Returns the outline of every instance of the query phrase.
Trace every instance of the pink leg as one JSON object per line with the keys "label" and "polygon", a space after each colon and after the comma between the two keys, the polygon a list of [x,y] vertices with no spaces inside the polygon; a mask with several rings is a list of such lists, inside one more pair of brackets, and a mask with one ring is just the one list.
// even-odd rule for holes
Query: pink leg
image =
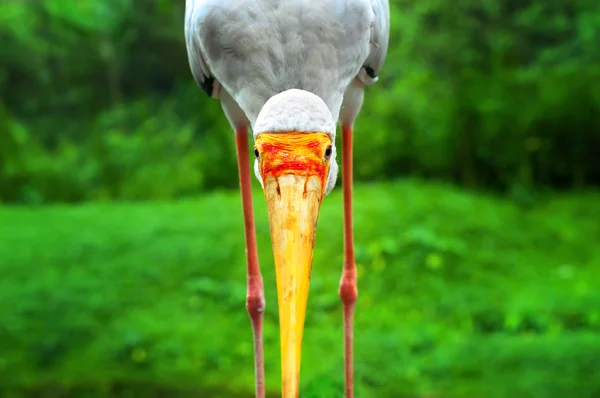
{"label": "pink leg", "polygon": [[342,176],[344,208],[344,263],[342,275],[340,283],[339,294],[343,304],[344,318],[344,349],[345,371],[345,398],[354,398],[353,379],[353,323],[355,304],[358,294],[356,278],[356,270],[354,252],[352,210],[352,125],[342,125]]}
{"label": "pink leg", "polygon": [[251,178],[248,150],[248,137],[247,126],[235,128],[240,187],[243,209],[247,263],[247,294],[246,307],[250,317],[253,329],[256,391],[256,398],[265,398],[264,375],[263,334],[263,317],[265,305],[263,283],[259,266],[255,230],[252,199]]}

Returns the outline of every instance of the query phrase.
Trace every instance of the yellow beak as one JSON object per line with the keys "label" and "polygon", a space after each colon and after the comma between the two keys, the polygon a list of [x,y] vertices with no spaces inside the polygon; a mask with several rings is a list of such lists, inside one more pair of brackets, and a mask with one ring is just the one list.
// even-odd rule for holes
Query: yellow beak
{"label": "yellow beak", "polygon": [[317,176],[302,176],[291,174],[287,174],[276,177],[268,176],[265,182],[265,192],[275,261],[279,311],[282,367],[282,398],[298,398],[301,355],[301,347],[304,325],[317,222],[322,198],[322,183]]}

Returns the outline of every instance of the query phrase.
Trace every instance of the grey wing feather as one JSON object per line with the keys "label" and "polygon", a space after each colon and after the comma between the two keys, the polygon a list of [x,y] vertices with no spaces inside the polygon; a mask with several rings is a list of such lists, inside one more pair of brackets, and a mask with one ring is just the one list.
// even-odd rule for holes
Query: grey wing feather
{"label": "grey wing feather", "polygon": [[209,6],[208,1],[204,0],[186,0],[185,21],[185,35],[187,52],[191,71],[199,87],[211,97],[218,97],[218,91],[219,85],[210,71],[205,58],[201,45],[200,35],[199,16],[203,10],[201,8]]}
{"label": "grey wing feather", "polygon": [[367,85],[372,84],[377,81],[379,73],[384,63],[387,54],[390,28],[390,10],[388,0],[370,0],[374,15],[374,22],[372,27],[371,46],[371,50],[364,65],[364,73],[361,73],[361,80]]}

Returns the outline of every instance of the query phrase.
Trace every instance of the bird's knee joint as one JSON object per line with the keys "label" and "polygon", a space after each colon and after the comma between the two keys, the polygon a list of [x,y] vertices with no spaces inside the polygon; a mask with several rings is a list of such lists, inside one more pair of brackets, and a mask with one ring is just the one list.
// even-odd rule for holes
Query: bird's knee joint
{"label": "bird's knee joint", "polygon": [[259,315],[263,313],[265,308],[265,300],[263,295],[248,295],[246,299],[246,308],[250,316],[255,316]]}
{"label": "bird's knee joint", "polygon": [[357,301],[358,293],[357,285],[355,280],[348,280],[343,278],[340,285],[339,291],[339,295],[341,300],[344,305],[353,305]]}

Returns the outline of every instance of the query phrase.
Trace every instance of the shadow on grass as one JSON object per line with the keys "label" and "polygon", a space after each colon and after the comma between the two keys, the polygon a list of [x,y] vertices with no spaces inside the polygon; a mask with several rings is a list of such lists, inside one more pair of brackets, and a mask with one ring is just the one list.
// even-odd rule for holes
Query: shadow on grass
{"label": "shadow on grass", "polygon": [[[180,388],[178,387],[170,388],[163,385],[153,385],[147,382],[139,382],[123,381],[111,385],[97,386],[76,386],[67,388],[53,384],[43,384],[30,389],[24,389],[4,390],[0,396],[8,398],[79,398],[84,397],[105,398],[132,398],[136,397],[153,398],[197,398],[201,397],[212,398],[254,398],[255,396],[253,391],[231,388],[227,386],[195,389],[193,388]],[[267,392],[266,398],[273,398],[280,397],[279,392]]]}

